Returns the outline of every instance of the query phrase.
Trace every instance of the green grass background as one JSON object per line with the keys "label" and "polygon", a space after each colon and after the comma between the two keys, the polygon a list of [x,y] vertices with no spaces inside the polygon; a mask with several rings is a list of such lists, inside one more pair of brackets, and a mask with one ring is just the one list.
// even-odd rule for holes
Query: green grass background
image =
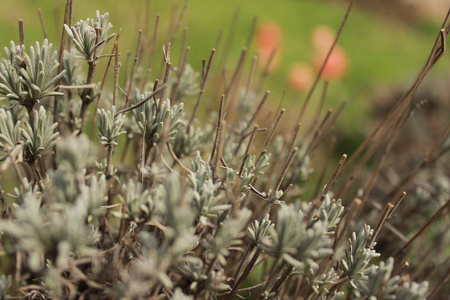
{"label": "green grass background", "polygon": [[[346,50],[351,65],[348,75],[339,82],[331,82],[327,100],[327,106],[336,107],[344,100],[349,100],[349,105],[339,123],[355,133],[360,132],[369,121],[368,114],[374,89],[384,85],[393,86],[406,84],[411,81],[424,63],[438,32],[441,20],[433,20],[428,23],[415,24],[414,28],[392,20],[386,20],[369,12],[360,11],[356,3],[356,8],[350,16],[339,43]],[[311,63],[313,54],[310,39],[313,28],[319,25],[327,25],[337,30],[347,8],[341,2],[312,0],[249,0],[245,1],[231,0],[190,0],[179,35],[180,36],[184,26],[189,27],[188,44],[191,48],[189,63],[198,71],[201,67],[201,59],[207,58],[220,30],[224,30],[226,36],[235,8],[240,6],[240,17],[238,21],[238,27],[228,62],[230,69],[234,68],[238,57],[247,37],[253,16],[257,14],[259,23],[269,21],[279,23],[283,30],[283,53],[279,69],[269,77],[266,88],[272,91],[274,104],[283,90],[287,89],[287,100],[294,106],[301,106],[304,97],[289,89],[287,82],[288,69],[291,65],[298,62]],[[25,19],[26,41],[29,44],[43,37],[36,9],[42,9],[49,37],[52,42],[58,45],[65,4],[65,0],[1,0],[0,9],[3,13],[0,22],[0,45],[8,46],[10,40],[18,41],[17,22],[19,18]],[[122,51],[128,49],[134,52],[138,30],[143,27],[146,1],[74,0],[74,21],[94,16],[96,9],[110,13],[110,20],[116,30],[122,27],[121,46]],[[152,32],[156,14],[161,13],[160,37],[158,49],[166,39],[161,38],[167,31],[173,5],[178,6],[178,12],[182,8],[184,1],[178,0],[151,0],[150,5],[150,28]],[[430,76],[438,76],[442,73],[447,73],[450,66],[448,56],[444,58]],[[251,56],[256,53],[254,46],[250,51],[246,64],[248,70],[251,61]],[[175,63],[179,55],[177,42],[174,46],[173,55]],[[319,99],[320,91],[313,100],[313,104]],[[220,57],[222,49],[218,49],[217,56]],[[160,50],[156,59],[162,59]]]}

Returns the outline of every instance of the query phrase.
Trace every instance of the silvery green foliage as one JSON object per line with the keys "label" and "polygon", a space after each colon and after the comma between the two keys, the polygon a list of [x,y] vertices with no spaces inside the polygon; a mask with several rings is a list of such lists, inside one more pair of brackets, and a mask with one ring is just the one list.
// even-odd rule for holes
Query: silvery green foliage
{"label": "silvery green foliage", "polygon": [[408,282],[403,282],[401,283],[396,287],[395,292],[396,300],[422,300],[427,298],[428,294],[428,289],[429,285],[427,281],[426,281],[419,283],[414,282],[410,282],[406,281]]}
{"label": "silvery green foliage", "polygon": [[163,231],[165,238],[160,242],[153,233],[142,231],[139,236],[139,240],[142,255],[133,265],[130,271],[125,274],[126,290],[127,297],[133,299],[146,297],[153,282],[168,288],[172,288],[173,284],[171,280],[167,275],[167,271],[172,268],[181,269],[187,266],[191,259],[186,254],[194,249],[197,244],[198,239],[194,234],[193,219],[189,207],[180,203],[180,186],[178,177],[172,174],[168,176],[163,185],[159,185],[155,191],[154,200],[159,206],[155,211],[155,218],[151,218],[154,224],[160,223],[158,228]]}
{"label": "silvery green foliage", "polygon": [[52,96],[60,96],[64,94],[53,90],[55,82],[63,76],[65,71],[58,73],[59,64],[57,59],[58,55],[56,51],[52,51],[52,44],[45,39],[41,46],[37,41],[34,47],[30,45],[29,54],[25,52],[25,47],[16,46],[11,41],[11,49],[5,48],[6,57],[10,59],[2,59],[0,63],[0,93],[3,99],[14,100],[25,106],[34,105],[35,102],[45,97]]}
{"label": "silvery green foliage", "polygon": [[[95,165],[98,170],[97,174],[104,175],[113,176],[117,173],[118,169],[113,166],[115,165],[109,164],[108,166],[108,162],[106,158],[105,158],[98,162],[94,162]],[[109,166],[109,170],[108,169]]]}
{"label": "silvery green foliage", "polygon": [[63,287],[61,284],[61,269],[57,267],[55,267],[50,264],[45,272],[44,283],[47,287],[49,291],[49,295],[54,298],[57,299],[61,299],[63,296]]}
{"label": "silvery green foliage", "polygon": [[[198,79],[200,75],[198,71],[197,73],[189,64],[185,64],[184,70],[180,80],[180,85],[179,85],[177,94],[175,98],[179,100],[183,100],[185,97],[197,94],[199,91],[199,83]],[[177,72],[178,74],[178,69]]]}
{"label": "silvery green foliage", "polygon": [[182,292],[180,288],[176,288],[172,297],[172,300],[193,300],[193,297],[191,296],[186,295]]}
{"label": "silvery green foliage", "polygon": [[[20,75],[19,71],[21,67],[16,61],[15,57],[16,47],[12,41],[11,44],[11,51],[5,47],[5,51],[6,55],[9,59],[0,59],[0,100],[13,100],[18,101],[22,104],[25,100],[28,94],[24,89],[23,85],[20,79]],[[24,52],[24,47],[19,47],[19,49],[23,49]]]}
{"label": "silvery green foliage", "polygon": [[312,283],[311,284],[311,288],[316,296],[317,296],[317,299],[335,299],[343,294],[342,292],[339,293],[335,292],[331,295],[330,292],[329,287],[335,284],[335,283],[339,278],[334,268],[330,268],[327,272],[322,274],[317,277],[314,278]]}
{"label": "silvery green foliage", "polygon": [[276,226],[270,230],[270,239],[266,239],[261,246],[262,250],[273,256],[289,260],[290,261],[295,259],[292,257],[296,252],[296,247],[300,241],[300,232],[306,228],[306,226],[303,221],[304,215],[298,208],[291,204],[289,205],[282,205],[277,212],[277,218],[278,222],[274,225]]}
{"label": "silvery green foliage", "polygon": [[123,186],[123,189],[126,190],[125,199],[121,198],[122,203],[125,205],[125,214],[119,213],[118,215],[128,219],[128,220],[136,222],[138,224],[143,223],[150,220],[151,217],[154,210],[154,202],[151,195],[149,190],[144,190],[140,182],[136,182],[132,179],[129,179],[128,184]]}
{"label": "silvery green foliage", "polygon": [[369,263],[372,258],[380,256],[381,255],[372,249],[367,247],[368,242],[373,233],[373,229],[371,229],[369,225],[364,225],[364,227],[357,235],[354,231],[350,239],[350,248],[345,250],[345,258],[341,260],[341,267],[345,275],[350,279],[349,284],[356,289],[355,282],[366,279],[365,272],[367,267]]}
{"label": "silvery green foliage", "polygon": [[23,204],[20,206],[16,206],[14,210],[15,220],[9,222],[2,220],[0,223],[0,229],[10,236],[18,239],[17,247],[23,250],[31,252],[29,256],[29,264],[32,269],[37,270],[40,266],[40,256],[45,252],[49,241],[46,230],[44,221],[43,212],[40,207],[41,201],[39,201],[35,195],[31,193],[27,193],[23,200]]}
{"label": "silvery green foliage", "polygon": [[59,205],[64,207],[64,204],[74,204],[78,197],[82,183],[85,180],[81,178],[84,176],[81,174],[72,173],[71,171],[60,169],[50,175],[52,182],[53,188],[51,191],[53,197],[54,205]]}
{"label": "silvery green foliage", "polygon": [[0,278],[0,299],[3,300],[9,299],[13,298],[9,295],[9,291],[12,285],[12,276],[10,275],[6,276],[2,274]]}
{"label": "silvery green foliage", "polygon": [[[237,104],[238,105],[238,109],[241,113],[241,115],[246,119],[242,120],[246,123],[248,122],[252,115],[253,109],[254,111],[254,106],[257,102],[258,101],[258,97],[255,92],[251,90],[247,91],[247,89],[245,88],[240,88],[239,93]],[[249,92],[248,93],[246,101],[244,101],[245,96],[247,92]]]}
{"label": "silvery green foliage", "polygon": [[59,123],[53,123],[53,117],[51,112],[47,111],[41,106],[38,111],[36,109],[34,112],[34,121],[33,126],[25,122],[22,134],[25,140],[25,146],[27,151],[32,155],[32,159],[36,160],[43,155],[50,149],[54,146],[59,136],[59,132],[54,132]]}
{"label": "silvery green foliage", "polygon": [[275,225],[271,222],[269,214],[266,214],[262,219],[261,221],[257,220],[253,221],[248,229],[248,231],[247,235],[251,242],[252,241],[255,245],[259,246],[261,242],[262,239],[266,238],[270,238],[270,233],[273,229]]}
{"label": "silvery green foliage", "polygon": [[220,186],[220,182],[214,182],[212,176],[212,172],[209,166],[201,159],[199,151],[197,152],[195,160],[192,161],[192,171],[189,175],[189,183],[193,190],[192,199],[193,206],[198,217],[204,216],[205,217],[216,217],[218,213],[222,212],[231,208],[231,204],[219,204],[221,197],[218,193],[218,190]]}
{"label": "silvery green foliage", "polygon": [[[224,144],[224,148],[223,153],[222,155],[225,161],[228,162],[236,161],[237,158],[243,158],[246,148],[244,145],[240,147],[236,155],[235,152],[237,145],[236,135],[228,132],[226,132],[225,135],[225,139],[228,142]],[[217,124],[217,120],[213,120],[213,124]],[[216,134],[214,131],[214,135]]]}
{"label": "silvery green foliage", "polygon": [[326,195],[319,210],[319,220],[328,224],[328,229],[327,229],[329,234],[334,234],[337,225],[341,219],[342,214],[344,210],[344,208],[341,203],[341,199],[337,200],[335,199],[331,200],[329,196]]}
{"label": "silvery green foliage", "polygon": [[64,51],[63,62],[63,68],[65,71],[64,75],[61,79],[61,82],[65,85],[78,85],[81,81],[82,83],[81,76],[81,67],[79,64],[79,60],[75,58],[72,54],[74,52],[69,52],[66,50]]}
{"label": "silvery green foliage", "polygon": [[311,227],[306,229],[301,233],[300,242],[296,248],[296,253],[294,257],[298,262],[291,262],[292,265],[296,267],[305,267],[305,273],[311,273],[319,268],[318,263],[320,259],[333,253],[332,246],[332,240],[329,235],[327,222],[318,221]]}
{"label": "silvery green foliage", "polygon": [[[74,25],[70,27],[64,24],[65,29],[69,37],[72,41],[76,50],[80,53],[85,60],[92,61],[97,58],[93,55],[99,56],[105,45],[114,35],[109,33],[113,26],[108,21],[109,13],[107,13],[100,15],[99,11],[96,11],[96,17],[91,19],[89,17],[85,20],[81,20]],[[97,36],[99,32],[101,36]]]}
{"label": "silvery green foliage", "polygon": [[419,284],[414,282],[409,282],[403,283],[399,276],[390,277],[392,274],[394,261],[392,257],[385,262],[380,262],[378,266],[371,266],[366,272],[367,280],[361,280],[357,281],[357,289],[355,293],[358,298],[387,300],[396,299],[404,299],[419,300],[426,299],[426,296],[428,288],[428,283],[424,282]]}
{"label": "silvery green foliage", "polygon": [[203,131],[199,128],[193,128],[193,127],[187,131],[182,128],[180,128],[172,141],[173,149],[178,158],[182,159],[181,158],[193,155],[197,151],[201,150],[200,148],[205,145],[201,140],[203,135]]}
{"label": "silvery green foliage", "polygon": [[154,200],[160,216],[164,216],[165,224],[167,226],[166,237],[168,242],[173,241],[178,237],[185,235],[192,235],[194,230],[192,225],[194,220],[194,215],[191,209],[190,205],[187,201],[186,193],[181,194],[179,178],[176,174],[170,173],[165,179],[163,184],[158,185],[155,189]]}
{"label": "silvery green foliage", "polygon": [[281,190],[279,190],[275,192],[271,189],[268,189],[270,190],[266,193],[264,193],[262,194],[266,196],[266,200],[270,203],[275,204],[281,204],[284,203],[280,200],[283,195],[283,191]]}
{"label": "silvery green foliage", "polygon": [[117,138],[126,131],[121,131],[124,121],[124,115],[115,116],[116,112],[116,108],[112,105],[112,109],[107,111],[103,109],[97,110],[98,122],[97,126],[99,133],[100,143],[106,147],[117,146]]}
{"label": "silvery green foliage", "polygon": [[50,44],[45,39],[41,47],[37,41],[34,48],[30,46],[30,55],[25,54],[25,68],[20,68],[21,80],[22,82],[27,88],[30,98],[39,100],[48,96],[60,96],[64,93],[54,91],[54,85],[57,80],[62,77],[65,71],[58,74],[58,70],[59,64],[57,59],[58,55],[56,51],[52,51],[52,44]]}
{"label": "silvery green foliage", "polygon": [[264,153],[258,161],[255,155],[249,155],[245,163],[243,168],[241,185],[240,189],[242,193],[246,193],[255,179],[255,178],[263,174],[264,174],[264,169],[270,165],[271,154]]}
{"label": "silvery green foliage", "polygon": [[[151,145],[158,142],[165,129],[164,127],[168,125],[167,132],[167,138],[170,142],[176,135],[181,126],[181,122],[180,118],[183,107],[183,102],[177,105],[171,106],[169,98],[161,102],[158,98],[156,101],[149,101],[134,110],[133,111],[136,122],[140,128],[142,133],[145,137],[147,145]],[[148,92],[141,94],[138,89],[136,89],[134,98],[135,104],[147,98],[152,93]]]}
{"label": "silvery green foliage", "polygon": [[326,256],[333,252],[331,248],[332,242],[328,234],[328,226],[327,222],[318,221],[313,224],[312,227],[308,227],[304,219],[304,212],[309,210],[309,206],[303,205],[299,208],[293,205],[282,205],[278,211],[278,221],[275,226],[271,231],[271,239],[264,241],[261,248],[269,254],[282,259],[289,264],[297,268],[303,269],[305,267],[305,272],[309,272],[318,268],[317,260]]}
{"label": "silvery green foliage", "polygon": [[193,256],[186,256],[183,264],[180,264],[177,268],[177,269],[193,281],[193,285],[191,285],[192,290],[197,284],[198,284],[198,282],[204,281],[208,278],[207,275],[203,275],[203,260],[197,257]]}
{"label": "silvery green foliage", "polygon": [[236,184],[239,184],[239,190],[241,194],[240,197],[242,198],[243,195],[250,189],[250,185],[253,181],[255,177],[256,176],[252,173],[247,172],[247,170],[244,166],[240,179],[239,176],[239,170],[237,170],[231,167],[224,167],[225,169],[225,178],[223,184],[226,188],[230,190],[234,190]]}
{"label": "silvery green foliage", "polygon": [[411,207],[421,205],[420,216],[424,217],[430,216],[450,198],[450,178],[445,173],[445,166],[431,172],[422,172],[415,191],[411,196],[410,202],[406,203]]}
{"label": "silvery green foliage", "polygon": [[14,219],[10,221],[0,221],[0,229],[10,236],[18,240],[17,246],[20,250],[25,251],[29,254],[28,262],[30,267],[33,271],[37,271],[43,267],[41,261],[42,256],[50,258],[58,266],[64,265],[70,256],[87,255],[91,255],[94,253],[91,246],[95,239],[95,235],[85,224],[86,211],[84,207],[80,206],[66,206],[62,209],[52,210],[52,207],[41,207],[41,202],[33,193],[27,193],[22,205],[15,205],[14,210]]}
{"label": "silvery green foliage", "polygon": [[24,199],[30,195],[27,194],[31,194],[38,198],[39,201],[41,197],[42,196],[39,190],[39,186],[35,184],[30,183],[27,178],[24,178],[23,181],[24,184],[14,188],[14,192],[17,197],[18,202],[19,204],[23,204],[24,203]]}
{"label": "silvery green foliage", "polygon": [[142,132],[134,117],[135,116],[129,117],[128,114],[125,118],[123,128],[126,132],[126,134],[127,138],[131,140],[132,139],[142,134]]}
{"label": "silvery green foliage", "polygon": [[13,106],[7,105],[9,106],[4,106],[3,109],[10,112],[12,116],[13,123],[17,123],[19,121],[23,121],[28,118],[28,114],[23,106],[19,105],[11,105]]}
{"label": "silvery green foliage", "polygon": [[301,184],[303,182],[307,180],[310,174],[314,171],[312,167],[311,166],[310,158],[307,154],[303,159],[302,161],[302,155],[296,155],[292,163],[292,166],[286,177],[289,178],[287,181],[295,185]]}
{"label": "silvery green foliage", "polygon": [[58,170],[64,170],[71,173],[79,174],[83,175],[88,164],[92,163],[95,156],[95,152],[88,137],[83,134],[78,136],[73,136],[59,140],[56,145],[57,149],[57,160]]}
{"label": "silvery green foliage", "polygon": [[212,270],[207,274],[206,283],[205,289],[217,292],[222,292],[230,290],[230,286],[223,282],[226,282],[227,278],[223,268],[218,268],[220,269]]}
{"label": "silvery green foliage", "polygon": [[93,152],[90,141],[86,135],[81,135],[79,136],[74,136],[61,140],[56,144],[57,150],[56,162],[58,166],[57,170],[50,174],[50,178],[52,179],[53,188],[51,191],[55,203],[74,203],[76,202],[81,191],[85,186],[85,174],[87,165],[93,161]]}
{"label": "silvery green foliage", "polygon": [[253,167],[255,168],[251,171],[257,175],[261,175],[264,174],[264,169],[266,169],[270,164],[270,160],[272,155],[269,153],[265,153],[258,159],[260,160],[256,160],[256,156],[254,155],[250,155],[248,159],[249,161],[249,165],[255,166]]}
{"label": "silvery green foliage", "polygon": [[273,153],[274,157],[278,157],[278,156],[282,155],[283,147],[285,143],[284,139],[282,135],[277,135],[274,137],[274,141],[271,148],[272,149],[271,153]]}
{"label": "silvery green foliage", "polygon": [[0,151],[7,152],[11,151],[21,140],[21,121],[14,122],[13,117],[10,111],[6,111],[2,108],[0,111]]}
{"label": "silvery green foliage", "polygon": [[[270,165],[270,159],[271,155],[264,153],[258,161],[257,160],[255,155],[249,155],[246,160],[244,164],[240,178],[239,182],[239,191],[243,197],[247,191],[248,193],[250,186],[254,181],[257,176],[264,174],[263,169]],[[229,189],[233,189],[236,182],[236,176],[239,176],[239,170],[236,170],[230,167],[226,168],[226,182],[224,183]]]}
{"label": "silvery green foliage", "polygon": [[398,279],[398,277],[391,278],[390,274],[391,275],[393,267],[393,259],[389,258],[386,263],[382,261],[377,266],[373,265],[366,270],[365,275],[367,276],[366,280],[358,280],[356,284],[357,286],[357,290],[355,293],[358,297],[368,299],[376,299],[389,300],[397,298],[393,294],[395,288],[395,284]]}
{"label": "silvery green foliage", "polygon": [[251,215],[251,211],[247,209],[242,209],[239,214],[236,218],[229,217],[222,223],[215,236],[210,236],[207,247],[208,251],[208,255],[207,255],[209,259],[217,259],[223,267],[227,262],[226,258],[230,253],[227,247],[239,245],[242,243],[240,237],[242,233],[242,229],[246,226]]}
{"label": "silvery green foliage", "polygon": [[117,287],[120,291],[119,293],[115,292],[115,296],[117,297],[121,295],[120,299],[143,299],[149,297],[151,287],[157,284],[162,284],[165,288],[170,288],[173,286],[172,282],[166,273],[169,266],[169,261],[163,257],[164,253],[158,249],[158,241],[151,233],[145,232],[140,233],[140,244],[143,246],[141,250],[142,254],[132,265],[129,270],[123,270],[121,275],[123,284]]}
{"label": "silvery green foliage", "polygon": [[163,183],[167,175],[167,171],[156,164],[154,162],[153,164],[149,166],[145,166],[144,168],[140,170],[142,173],[145,179],[149,179],[151,182],[153,186],[157,186],[159,184]]}
{"label": "silvery green foliage", "polygon": [[102,206],[106,204],[108,199],[107,194],[107,185],[106,178],[103,174],[98,180],[96,176],[94,176],[91,178],[89,186],[87,185],[82,185],[80,188],[80,192],[76,201],[77,206],[78,205],[82,207],[79,209],[85,209],[88,219],[88,221],[92,221],[94,217],[98,217],[107,210]]}
{"label": "silvery green foliage", "polygon": [[[100,96],[101,92],[101,82],[97,82],[96,86],[93,88],[88,89],[87,99],[91,102],[95,100]],[[81,95],[86,91],[83,89],[78,89],[78,94]],[[78,109],[77,105],[76,107],[75,105],[74,108]],[[74,111],[74,112],[78,113],[78,110]],[[80,103],[80,101],[76,101],[79,103]]]}
{"label": "silvery green foliage", "polygon": [[150,291],[151,287],[159,284],[168,289],[173,289],[173,284],[171,280],[167,275],[167,271],[169,267],[169,262],[166,258],[160,257],[163,253],[158,251],[156,246],[144,254],[140,259],[136,260],[129,272],[123,276],[126,284],[125,299],[144,299],[150,296]]}

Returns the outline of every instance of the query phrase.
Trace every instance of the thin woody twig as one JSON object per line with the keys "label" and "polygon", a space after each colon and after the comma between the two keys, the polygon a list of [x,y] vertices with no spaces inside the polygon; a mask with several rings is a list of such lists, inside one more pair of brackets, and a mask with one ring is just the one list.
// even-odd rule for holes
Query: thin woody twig
{"label": "thin woody twig", "polygon": [[404,190],[399,197],[398,197],[394,203],[394,205],[389,216],[388,215],[388,219],[393,217],[394,215],[395,210],[396,210],[403,200],[407,194]]}
{"label": "thin woody twig", "polygon": [[213,48],[210,55],[206,69],[206,70],[203,76],[202,76],[199,94],[196,101],[195,105],[187,126],[187,131],[190,128],[193,122],[195,117],[201,100],[203,95],[205,86],[207,81],[211,66],[216,50]]}
{"label": "thin woody twig", "polygon": [[231,78],[225,90],[226,100],[231,96],[231,90],[235,87],[235,83],[237,79],[244,64],[245,59],[248,51],[247,48],[244,47],[241,52],[241,54],[235,69]]}
{"label": "thin woody twig", "polygon": [[252,21],[249,33],[247,38],[246,47],[248,49],[250,49],[251,44],[254,37],[257,23],[258,19],[259,18],[255,15],[252,20]]}
{"label": "thin woody twig", "polygon": [[244,155],[239,171],[239,177],[241,176],[245,165],[246,159],[247,161],[249,151],[254,139],[256,133],[258,129],[258,125],[255,125],[252,131],[251,136],[245,151]]}
{"label": "thin woody twig", "polygon": [[216,134],[215,139],[213,143],[213,147],[211,152],[210,161],[212,161],[214,157],[218,142],[220,134],[221,128],[222,123],[221,122],[223,118],[224,103],[225,99],[225,95],[222,95],[221,97],[219,109],[218,121],[216,129]]}
{"label": "thin woody twig", "polygon": [[132,110],[143,105],[144,104],[161,91],[165,86],[164,84],[159,87],[143,100],[138,103],[131,106],[127,108],[125,108],[117,112],[114,116],[115,117],[119,116],[118,115]]}
{"label": "thin woody twig", "polygon": [[442,205],[440,209],[428,220],[414,236],[410,238],[406,244],[399,249],[395,255],[395,257],[398,257],[405,252],[406,248],[408,248],[415,240],[418,237],[428,228],[430,224],[434,222],[450,205],[450,199],[443,205]]}
{"label": "thin woody twig", "polygon": [[446,282],[450,280],[450,268],[449,266],[446,273],[442,279],[437,285],[430,295],[426,298],[430,300],[434,298],[438,295],[442,288],[445,286]]}
{"label": "thin woody twig", "polygon": [[54,88],[54,90],[61,89],[73,90],[82,89],[92,89],[96,87],[97,85],[94,83],[90,84],[78,85],[69,85],[71,86],[63,85],[59,85]]}
{"label": "thin woody twig", "polygon": [[158,31],[159,27],[159,23],[160,15],[158,14],[157,13],[156,18],[155,25],[153,35],[150,46],[149,56],[146,74],[142,83],[142,89],[148,81],[151,71],[151,67],[153,64],[153,60],[155,49]]}
{"label": "thin woody twig", "polygon": [[220,132],[217,149],[217,154],[215,158],[215,161],[213,171],[213,178],[215,178],[216,174],[219,164],[220,159],[222,156],[225,139],[225,133],[226,125],[226,121],[222,119],[220,123]]}
{"label": "thin woody twig", "polygon": [[163,80],[163,84],[165,87],[161,90],[160,97],[161,101],[165,101],[167,92],[168,83],[171,70],[170,52],[171,50],[171,43],[167,43],[163,48],[164,59],[165,63],[165,70]]}
{"label": "thin woody twig", "polygon": [[134,58],[132,68],[130,73],[130,77],[128,83],[127,91],[126,96],[125,103],[124,107],[127,107],[129,100],[133,83],[133,79],[135,71],[139,57],[140,48],[141,48],[142,39],[142,35],[143,31],[139,29],[137,44]]}
{"label": "thin woody twig", "polygon": [[292,162],[296,155],[299,149],[296,147],[295,147],[286,161],[286,162],[279,177],[275,186],[274,192],[276,193],[279,189],[281,185],[282,181],[283,181],[286,175],[287,171],[292,163]]}
{"label": "thin woody twig", "polygon": [[42,11],[39,7],[38,9],[38,13],[41,26],[41,28],[43,33],[44,39],[47,39],[47,34],[44,21],[42,14]]}
{"label": "thin woody twig", "polygon": [[394,274],[394,276],[398,276],[400,275],[410,266],[409,259],[406,259],[399,268]]}
{"label": "thin woody twig", "polygon": [[183,164],[176,155],[173,151],[171,147],[170,142],[167,142],[166,144],[169,151],[169,153],[174,160],[180,168],[188,174],[192,173],[192,171],[190,170],[185,166]]}
{"label": "thin woody twig", "polygon": [[319,177],[314,194],[314,198],[316,198],[318,196],[320,189],[320,188],[322,185],[323,179],[325,178],[325,174],[327,170],[332,154],[336,144],[336,139],[334,136],[331,141],[329,149],[327,154],[326,157],[325,163]]}
{"label": "thin woody twig", "polygon": [[390,204],[392,203],[387,203],[379,220],[370,239],[369,239],[367,243],[367,247],[372,248],[374,247],[374,242],[376,238],[384,224],[387,219],[391,213],[393,209],[394,205]]}
{"label": "thin woody twig", "polygon": [[19,40],[20,46],[24,46],[25,42],[24,25],[24,21],[23,19],[19,19],[18,21],[19,27]]}
{"label": "thin woody twig", "polygon": [[305,99],[298,118],[298,122],[301,122],[302,119],[307,107],[321,77],[327,63],[337,43],[347,21],[355,0],[352,0],[350,3],[342,22],[334,40],[332,45],[331,46],[319,71],[314,81],[312,86],[309,91]]}
{"label": "thin woody twig", "polygon": [[272,126],[268,135],[265,141],[259,156],[257,162],[267,150],[267,148],[276,130],[283,115],[285,111],[285,109],[281,109],[275,121]]}
{"label": "thin woody twig", "polygon": [[340,160],[331,177],[329,181],[323,191],[322,194],[321,198],[323,199],[328,193],[331,188],[334,184],[344,164],[346,160],[347,156],[346,154],[343,154]]}
{"label": "thin woody twig", "polygon": [[248,121],[245,127],[242,131],[241,133],[241,137],[236,148],[234,153],[236,154],[238,153],[243,142],[245,138],[245,134],[252,125],[253,127],[253,124],[258,117],[260,113],[263,106],[270,95],[270,91],[266,91],[266,92],[255,111],[252,115],[251,119]]}

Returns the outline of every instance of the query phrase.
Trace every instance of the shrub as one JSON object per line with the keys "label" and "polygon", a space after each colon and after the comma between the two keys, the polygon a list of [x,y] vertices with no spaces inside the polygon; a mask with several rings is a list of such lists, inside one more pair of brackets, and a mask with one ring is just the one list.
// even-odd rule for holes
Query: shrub
{"label": "shrub", "polygon": [[[258,299],[426,299],[443,293],[449,272],[437,266],[433,276],[414,275],[428,267],[421,259],[445,260],[448,244],[447,223],[438,217],[448,208],[449,183],[431,162],[437,162],[449,148],[446,144],[450,133],[447,127],[432,146],[426,159],[388,193],[377,185],[379,172],[406,119],[418,86],[443,53],[450,26],[444,23],[426,65],[411,88],[347,162],[344,154],[330,175],[327,168],[330,157],[320,155],[320,148],[333,148],[332,129],[337,119],[328,111],[320,122],[321,110],[310,120],[304,118],[308,104],[321,76],[320,71],[294,123],[279,125],[284,115],[293,115],[280,108],[265,118],[264,106],[270,94],[253,85],[254,67],[247,79],[242,79],[246,49],[231,76],[223,82],[218,78],[223,66],[215,66],[215,49],[198,73],[187,62],[187,47],[176,67],[171,58],[171,43],[178,27],[173,28],[163,49],[163,61],[159,79],[155,62],[144,72],[144,52],[154,54],[156,40],[144,43],[140,32],[135,59],[129,66],[125,82],[120,84],[119,34],[115,35],[107,15],[97,12],[95,18],[64,25],[69,47],[55,52],[47,39],[26,51],[22,36],[19,46],[11,43],[0,63],[0,89],[5,108],[0,109],[1,193],[3,212],[0,223],[2,250],[0,298],[59,299],[229,299],[247,297]],[[407,206],[399,205],[405,196],[402,192],[418,174],[429,177],[439,201],[427,205],[427,216],[422,224],[411,224],[407,218],[419,214],[424,205],[420,198],[432,199],[423,189]],[[205,118],[196,117],[204,93],[218,112]],[[96,82],[102,61],[108,61],[103,80],[108,80],[109,67],[114,63],[113,83]],[[418,237],[427,244],[430,253],[423,257],[416,245]],[[430,224],[439,240],[423,237],[422,233]],[[305,119],[311,126],[298,137],[300,125]],[[194,109],[185,113],[184,102]],[[216,101],[220,88],[225,93]],[[104,54],[108,47],[112,48],[111,55]],[[408,239],[403,234],[417,233]],[[341,172],[350,176],[343,181]],[[333,46],[321,52],[331,53]],[[369,204],[377,209],[365,209]],[[388,239],[394,234],[401,238]],[[378,162],[368,164],[370,158]]]}

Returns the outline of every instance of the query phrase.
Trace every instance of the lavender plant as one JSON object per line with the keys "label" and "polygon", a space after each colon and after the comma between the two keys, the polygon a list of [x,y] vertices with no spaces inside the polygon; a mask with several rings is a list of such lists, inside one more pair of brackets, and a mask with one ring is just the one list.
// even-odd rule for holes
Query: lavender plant
{"label": "lavender plant", "polygon": [[[441,216],[449,207],[447,174],[433,165],[421,165],[400,181],[396,190],[382,190],[378,175],[395,140],[411,104],[410,96],[443,52],[450,25],[446,19],[423,71],[406,96],[391,111],[348,162],[344,154],[331,174],[320,149],[331,144],[333,123],[309,124],[310,131],[298,139],[300,125],[282,121],[285,108],[268,115],[265,106],[271,94],[252,84],[255,69],[251,69],[247,79],[244,54],[233,71],[227,66],[213,67],[214,53],[228,49],[213,49],[209,60],[199,71],[187,63],[187,47],[179,62],[171,60],[171,43],[176,43],[176,25],[163,46],[163,69],[153,59],[156,46],[155,35],[143,44],[141,31],[133,65],[125,71],[124,81],[119,80],[122,60],[117,39],[110,55],[103,54],[114,34],[107,13],[102,15],[97,11],[95,17],[70,26],[70,13],[66,14],[64,28],[73,48],[62,53],[54,52],[47,40],[26,52],[24,42],[16,47],[13,41],[0,62],[0,93],[3,106],[0,110],[0,197],[2,209],[0,224],[0,299],[226,299],[431,299],[447,293],[448,269],[448,221]],[[436,163],[448,150],[448,126],[430,150],[428,158]],[[217,99],[217,90],[224,90],[215,114],[208,110],[209,119],[204,119],[199,112],[202,98]],[[412,187],[418,191],[409,205],[401,205],[405,190],[418,174],[431,182]],[[416,214],[422,203],[434,197],[439,200],[426,206],[424,225],[406,224],[409,213]],[[443,262],[432,274],[422,274],[428,267],[420,257]],[[425,255],[412,246],[420,238],[426,240],[429,250]],[[104,82],[97,83],[97,65],[105,62]],[[438,239],[432,240],[421,235],[431,226]],[[184,103],[197,94],[192,111],[184,110]],[[374,167],[366,162],[378,152],[381,161]],[[114,81],[109,82],[108,72],[114,58]],[[146,59],[144,54],[149,54],[148,75],[142,77]],[[77,63],[79,58],[87,62],[87,71]],[[229,70],[230,81],[219,81]],[[95,102],[97,107],[90,118],[88,113]],[[308,100],[298,119],[302,122]],[[320,79],[320,74],[311,90],[310,97]],[[355,160],[361,152],[365,155],[359,162]],[[40,100],[52,96],[55,102]],[[181,23],[184,10],[178,17]],[[367,177],[358,177],[360,171]]]}

